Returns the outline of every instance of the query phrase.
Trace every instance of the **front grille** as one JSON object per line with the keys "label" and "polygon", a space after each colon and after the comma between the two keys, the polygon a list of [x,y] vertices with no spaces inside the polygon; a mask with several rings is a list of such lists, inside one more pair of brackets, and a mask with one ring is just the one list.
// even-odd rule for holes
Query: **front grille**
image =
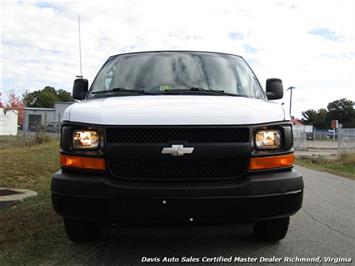
{"label": "front grille", "polygon": [[128,128],[106,128],[106,142],[111,143],[167,143],[176,142],[199,143],[234,143],[249,142],[249,128],[217,127],[210,128],[206,127],[158,127],[154,128],[136,127],[132,127]]}
{"label": "front grille", "polygon": [[196,180],[208,180],[219,179],[217,180],[236,178],[241,176],[247,168],[248,159],[244,158],[222,159],[186,159],[183,158],[179,159],[110,159],[109,162],[111,171],[116,177],[132,179],[173,181]]}

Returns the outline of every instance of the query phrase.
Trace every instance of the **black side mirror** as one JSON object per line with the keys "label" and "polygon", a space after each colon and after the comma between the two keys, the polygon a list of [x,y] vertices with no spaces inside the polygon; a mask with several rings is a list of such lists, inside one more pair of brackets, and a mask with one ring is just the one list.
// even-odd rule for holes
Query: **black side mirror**
{"label": "black side mirror", "polygon": [[77,100],[83,100],[85,97],[88,91],[88,81],[87,79],[79,78],[74,81],[73,90],[73,98]]}
{"label": "black side mirror", "polygon": [[276,78],[266,79],[266,95],[269,100],[274,100],[283,98],[283,87],[282,80]]}

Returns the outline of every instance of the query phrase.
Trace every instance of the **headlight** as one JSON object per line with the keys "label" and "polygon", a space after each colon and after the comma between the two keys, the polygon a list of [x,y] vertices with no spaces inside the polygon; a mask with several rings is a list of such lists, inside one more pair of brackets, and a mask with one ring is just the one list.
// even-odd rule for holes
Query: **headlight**
{"label": "headlight", "polygon": [[255,140],[256,148],[259,149],[276,149],[280,148],[281,144],[280,131],[278,130],[273,130],[269,129],[271,130],[260,130],[256,132]]}
{"label": "headlight", "polygon": [[92,130],[75,130],[73,134],[73,147],[76,149],[97,149],[99,145],[99,141],[100,139],[98,131]]}

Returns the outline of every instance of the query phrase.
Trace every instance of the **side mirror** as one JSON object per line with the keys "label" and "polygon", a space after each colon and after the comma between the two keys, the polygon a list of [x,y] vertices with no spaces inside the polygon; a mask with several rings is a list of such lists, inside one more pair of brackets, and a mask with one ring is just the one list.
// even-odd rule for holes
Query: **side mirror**
{"label": "side mirror", "polygon": [[273,78],[266,80],[266,95],[269,100],[274,100],[283,98],[283,85],[281,79]]}
{"label": "side mirror", "polygon": [[88,81],[87,79],[79,78],[74,81],[73,90],[73,98],[77,100],[83,100],[85,97],[88,91]]}

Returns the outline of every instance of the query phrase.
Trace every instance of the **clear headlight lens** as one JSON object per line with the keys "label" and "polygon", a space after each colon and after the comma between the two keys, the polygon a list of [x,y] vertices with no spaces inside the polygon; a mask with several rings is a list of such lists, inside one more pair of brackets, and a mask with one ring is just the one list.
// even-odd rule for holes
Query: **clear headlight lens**
{"label": "clear headlight lens", "polygon": [[260,130],[256,132],[255,140],[256,148],[259,149],[276,149],[280,148],[281,144],[280,131],[278,130]]}
{"label": "clear headlight lens", "polygon": [[94,130],[75,130],[73,134],[73,147],[76,149],[97,149],[99,145],[99,132],[98,132]]}

